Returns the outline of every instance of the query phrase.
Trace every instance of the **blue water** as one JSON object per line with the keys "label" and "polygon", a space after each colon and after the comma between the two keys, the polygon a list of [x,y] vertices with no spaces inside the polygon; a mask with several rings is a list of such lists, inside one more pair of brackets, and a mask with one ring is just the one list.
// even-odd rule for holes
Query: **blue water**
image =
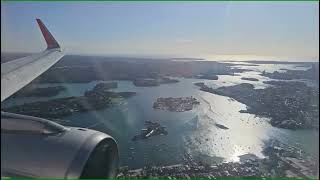
{"label": "blue water", "polygon": [[[255,71],[241,73],[237,76],[220,76],[218,81],[179,78],[180,82],[173,84],[165,84],[155,87],[136,87],[129,81],[118,81],[118,87],[113,91],[132,91],[137,92],[136,96],[126,99],[119,100],[116,104],[111,107],[97,111],[78,113],[63,118],[66,125],[84,127],[95,129],[112,135],[118,142],[120,153],[121,164],[129,166],[131,168],[136,168],[148,165],[165,165],[181,163],[185,152],[190,153],[195,159],[212,163],[226,161],[238,161],[240,155],[251,153],[263,158],[262,150],[264,142],[270,139],[277,139],[287,144],[297,146],[317,157],[319,153],[319,132],[312,130],[286,130],[273,127],[268,123],[268,119],[259,117],[250,114],[240,113],[238,111],[246,109],[246,105],[240,103],[228,97],[221,96],[200,91],[193,83],[198,82],[204,82],[208,85],[214,87],[228,86],[245,82],[252,83],[257,88],[264,88],[269,86],[261,82],[270,79],[259,75],[263,68],[268,69],[268,71],[277,70],[283,66],[269,66],[263,67],[248,66],[243,68],[253,68]],[[152,104],[159,97],[180,97],[182,96],[193,96],[200,101],[200,105],[195,107],[192,111],[184,112],[171,112],[153,109]],[[145,120],[157,121],[167,128],[168,136],[156,136],[149,139],[138,141],[131,141],[132,137],[141,131]],[[95,81],[90,83],[77,83],[57,84],[65,86],[66,90],[55,97],[49,99],[61,97],[76,96],[81,96],[85,91],[93,88],[99,81]],[[17,99],[10,99],[2,105],[7,106],[35,101],[47,100],[49,98],[21,98]],[[261,81],[255,82],[241,80],[241,77],[255,77]],[[227,131],[216,127],[215,123],[221,124],[229,128]],[[55,86],[56,84],[43,84],[40,86]]]}

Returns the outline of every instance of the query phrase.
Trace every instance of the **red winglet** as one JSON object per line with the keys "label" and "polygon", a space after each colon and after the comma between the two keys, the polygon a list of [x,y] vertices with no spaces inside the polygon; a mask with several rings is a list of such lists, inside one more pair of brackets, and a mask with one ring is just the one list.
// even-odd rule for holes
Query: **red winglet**
{"label": "red winglet", "polygon": [[40,19],[36,19],[37,22],[39,26],[45,40],[47,44],[47,49],[60,48],[60,46],[57,41],[56,41],[52,35],[48,30],[45,25],[44,25]]}

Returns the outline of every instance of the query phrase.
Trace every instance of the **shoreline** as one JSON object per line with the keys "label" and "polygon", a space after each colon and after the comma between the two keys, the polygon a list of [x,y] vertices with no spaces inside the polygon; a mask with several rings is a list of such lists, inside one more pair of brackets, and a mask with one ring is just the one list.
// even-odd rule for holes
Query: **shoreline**
{"label": "shoreline", "polygon": [[109,107],[110,105],[114,104],[114,99],[121,98],[129,98],[137,94],[136,92],[113,92],[109,90],[116,87],[117,87],[117,83],[113,82],[107,83],[99,83],[91,90],[87,91],[81,96],[75,96],[53,99],[45,101],[33,102],[25,104],[10,107],[1,109],[8,112],[18,113],[32,116],[36,116],[46,118],[59,118],[71,115],[75,112],[86,112],[94,110],[97,110]]}
{"label": "shoreline", "polygon": [[141,168],[134,169],[130,169],[126,166],[122,166],[119,171],[117,178],[151,178],[155,177],[160,178],[182,178],[186,179],[195,178],[220,178],[224,177],[233,178],[241,177],[252,178],[306,178],[310,179],[314,178],[318,178],[317,170],[318,164],[312,162],[313,157],[301,151],[301,149],[283,144],[278,141],[270,141],[265,147],[263,151],[267,158],[258,158],[257,156],[250,154],[239,155],[240,161],[238,162],[225,162],[214,164],[206,164],[202,162],[195,162],[189,153],[185,154],[185,162],[171,165],[161,166],[145,166]]}
{"label": "shoreline", "polygon": [[[235,99],[241,103],[247,105],[247,110],[241,110],[240,113],[250,113],[259,116],[271,118],[270,123],[273,126],[288,129],[319,129],[319,121],[317,121],[319,114],[317,101],[319,97],[319,93],[318,89],[310,87],[301,82],[280,82],[268,81],[273,85],[264,89],[254,89],[254,85],[247,83],[243,83],[236,85],[224,87],[225,86],[214,89],[206,85],[202,82],[196,83],[193,84],[199,87],[201,91],[207,92]],[[302,94],[306,94],[303,97]]]}

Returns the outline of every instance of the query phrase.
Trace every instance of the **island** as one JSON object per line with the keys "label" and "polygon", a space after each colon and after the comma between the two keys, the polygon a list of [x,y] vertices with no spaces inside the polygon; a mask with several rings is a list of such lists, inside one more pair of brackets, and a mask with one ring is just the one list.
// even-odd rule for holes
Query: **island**
{"label": "island", "polygon": [[259,81],[259,79],[255,78],[242,77],[241,79],[243,80],[252,81]]}
{"label": "island", "polygon": [[319,129],[319,90],[316,88],[307,86],[305,83],[299,82],[288,82],[284,81],[282,82],[269,82],[276,86],[271,86],[264,89],[255,89],[253,85],[248,83],[242,83],[242,84],[214,89],[205,85],[204,83],[194,83],[203,91],[233,98],[238,101],[247,105],[247,110],[242,110],[241,112],[249,113],[270,118],[271,125],[277,127],[291,129],[308,129],[312,128]]}
{"label": "island", "polygon": [[181,97],[175,98],[171,97],[165,98],[157,98],[156,102],[154,102],[153,107],[155,109],[166,110],[174,112],[181,112],[188,111],[192,110],[195,105],[199,105],[200,103],[197,99],[191,96],[192,97]]}
{"label": "island", "polygon": [[27,86],[24,88],[23,88],[11,96],[10,98],[14,98],[29,97],[50,97],[58,95],[58,94],[66,89],[64,86],[59,86],[45,87],[39,88],[41,87]]}
{"label": "island", "polygon": [[140,134],[136,135],[132,138],[132,141],[140,140],[145,139],[147,139],[153,136],[163,135],[167,135],[168,133],[165,129],[165,127],[160,125],[159,123],[150,121],[145,121],[145,124],[143,124],[147,127],[144,129],[142,129]]}
{"label": "island", "polygon": [[59,98],[46,101],[41,101],[5,108],[2,110],[9,112],[40,117],[47,118],[57,118],[71,115],[75,112],[84,112],[94,110],[102,109],[107,107],[115,102],[114,100],[118,98],[128,98],[137,94],[134,92],[118,92],[106,91],[110,88],[110,84],[101,83],[96,85],[93,89],[85,92],[84,96],[72,97]]}

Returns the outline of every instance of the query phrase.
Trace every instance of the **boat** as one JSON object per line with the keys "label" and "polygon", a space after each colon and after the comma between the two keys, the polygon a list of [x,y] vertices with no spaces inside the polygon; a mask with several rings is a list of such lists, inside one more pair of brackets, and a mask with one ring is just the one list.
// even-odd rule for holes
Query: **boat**
{"label": "boat", "polygon": [[223,125],[216,123],[215,122],[215,126],[221,129],[226,129],[224,130],[228,129],[229,129],[229,128]]}

